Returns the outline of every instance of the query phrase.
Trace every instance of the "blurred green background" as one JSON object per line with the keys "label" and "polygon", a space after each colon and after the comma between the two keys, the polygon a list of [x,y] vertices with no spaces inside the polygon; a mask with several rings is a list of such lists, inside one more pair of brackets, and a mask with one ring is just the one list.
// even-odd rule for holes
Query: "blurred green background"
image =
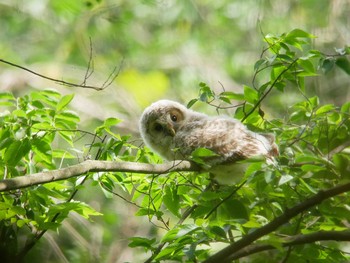
{"label": "blurred green background", "polygon": [[[184,103],[198,96],[198,84],[203,81],[216,91],[223,90],[241,92],[243,85],[252,85],[255,64],[265,46],[263,40],[265,34],[281,34],[298,27],[315,35],[313,47],[327,54],[334,54],[336,49],[350,44],[350,0],[290,0],[286,1],[268,0],[219,0],[215,1],[201,0],[146,0],[142,1],[120,0],[93,0],[89,1],[71,0],[0,0],[0,58],[13,62],[50,77],[80,84],[83,80],[92,54],[93,73],[87,81],[88,85],[102,86],[116,66],[122,68],[115,81],[103,91],[65,87],[4,64],[0,64],[0,90],[10,91],[19,96],[27,94],[32,90],[52,88],[64,94],[76,93],[71,107],[81,116],[82,129],[93,130],[96,125],[108,117],[118,117],[124,121],[116,127],[120,134],[131,134],[139,140],[137,123],[140,113],[149,103],[162,98],[174,99]],[[91,223],[73,214],[57,233],[48,232],[31,253],[29,259],[54,262],[136,262],[146,257],[141,250],[135,250],[127,247],[129,236],[150,236],[158,231],[144,217],[135,217],[133,207],[116,197],[109,199],[92,187],[81,192],[79,199],[89,203],[104,215]],[[340,70],[323,73],[320,69],[320,76],[308,80],[307,89],[310,94],[317,94],[323,102],[342,104],[350,99],[349,76]],[[286,94],[273,93],[264,109],[272,116],[286,114],[294,99],[292,91]],[[216,110],[199,103],[196,107],[214,114]]]}

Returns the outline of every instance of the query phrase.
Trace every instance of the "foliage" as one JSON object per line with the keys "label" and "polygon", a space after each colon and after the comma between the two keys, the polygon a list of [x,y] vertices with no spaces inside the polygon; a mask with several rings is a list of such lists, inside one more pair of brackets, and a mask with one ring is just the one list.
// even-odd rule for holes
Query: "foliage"
{"label": "foliage", "polygon": [[[329,63],[347,71],[349,63],[346,56],[349,52],[348,48],[343,49],[333,56],[327,56],[319,51],[310,49],[310,40],[314,37],[298,28],[288,33],[278,36],[268,35],[264,37],[267,47],[255,65],[255,79],[261,76],[267,80],[259,86],[244,86],[242,94],[226,91],[216,94],[206,83],[201,83],[199,97],[188,102],[188,107],[192,107],[199,100],[215,106],[219,110],[236,107],[235,116],[256,131],[273,131],[277,136],[281,154],[278,160],[278,168],[267,166],[263,163],[255,162],[248,169],[245,176],[246,184],[238,190],[236,185],[217,188],[208,188],[208,175],[201,175],[171,173],[166,178],[158,177],[150,177],[145,183],[145,178],[139,181],[142,191],[147,194],[135,196],[148,208],[139,210],[139,214],[160,220],[168,231],[157,244],[153,239],[133,239],[131,245],[144,247],[154,253],[154,260],[204,261],[212,251],[213,243],[231,243],[254,230],[263,226],[295,205],[323,189],[328,189],[349,178],[350,156],[348,151],[342,151],[349,146],[350,132],[350,102],[338,107],[332,104],[321,105],[317,96],[308,97],[304,78],[317,76],[321,70],[325,72],[331,69]],[[276,231],[265,236],[258,244],[269,243],[279,250],[269,256],[276,262],[287,258],[292,261],[312,260],[343,261],[349,258],[336,248],[335,244],[308,244],[302,248],[298,247],[284,251],[281,246],[285,237],[318,232],[324,230],[347,230],[347,223],[343,221],[350,216],[346,201],[349,195],[345,193],[304,212]],[[266,97],[273,92],[289,93],[291,89],[300,93],[301,100],[289,107],[289,113],[281,119],[266,120],[262,109]],[[191,211],[189,219],[183,222],[186,211]],[[259,257],[252,256],[250,262],[259,262]],[[165,214],[166,209],[171,213],[172,218]],[[178,220],[182,223],[174,224]]]}
{"label": "foliage", "polygon": [[[205,83],[199,83],[199,97],[189,101],[188,108],[200,101],[214,107],[219,111],[235,109],[234,117],[242,121],[253,130],[275,132],[280,150],[277,167],[267,165],[261,161],[252,162],[239,185],[216,186],[211,183],[207,173],[173,172],[165,176],[157,175],[114,173],[94,173],[89,176],[41,185],[1,194],[0,205],[0,234],[2,241],[0,250],[6,259],[16,256],[20,258],[26,255],[47,230],[57,230],[72,211],[88,219],[100,214],[85,203],[75,200],[76,192],[85,192],[87,177],[95,189],[100,186],[106,197],[122,198],[137,209],[136,216],[145,217],[156,226],[154,235],[130,237],[129,247],[140,248],[152,253],[149,261],[173,260],[187,262],[203,261],[224,245],[232,243],[262,227],[309,197],[349,179],[350,165],[350,154],[348,150],[350,138],[350,102],[340,105],[322,104],[316,95],[309,96],[306,78],[316,77],[337,67],[349,74],[349,48],[338,49],[337,54],[327,55],[311,48],[312,35],[299,28],[278,36],[269,34],[264,37],[267,46],[254,66],[254,80],[252,86],[244,86],[241,93],[226,91],[217,93]],[[76,154],[81,158],[91,158],[105,160],[159,163],[161,159],[145,147],[139,147],[127,136],[121,136],[113,127],[121,121],[114,118],[108,118],[92,132],[83,131],[78,128],[79,116],[67,108],[73,99],[73,95],[64,95],[52,90],[34,92],[19,98],[8,92],[0,93],[0,106],[6,109],[1,113],[0,146],[1,178],[14,178],[41,171],[63,167],[77,161]],[[286,238],[331,230],[341,231],[347,229],[350,212],[346,201],[349,197],[349,193],[342,193],[319,204],[293,218],[289,222],[258,240],[256,244],[271,244],[276,250],[268,255],[274,261],[289,260],[293,262],[307,260],[333,262],[350,260],[339,244],[332,242],[315,242],[300,246],[283,247]],[[268,97],[275,93],[286,94],[299,94],[299,100],[292,105],[288,105],[288,113],[280,117],[267,118],[263,110]],[[250,262],[261,262],[261,255],[250,255]],[[213,153],[202,151],[196,157]],[[24,237],[27,242],[23,245],[19,240]],[[89,143],[80,141],[87,138]]]}
{"label": "foliage", "polygon": [[[57,168],[63,165],[69,164],[71,160],[75,158],[74,152],[68,150],[74,143],[78,132],[77,127],[79,120],[79,116],[66,108],[73,98],[72,94],[63,96],[52,90],[46,90],[32,93],[22,97],[16,98],[10,93],[0,93],[0,105],[7,108],[1,115],[1,128],[0,132],[1,140],[0,154],[1,170],[1,179],[18,177],[44,170]],[[2,242],[0,249],[4,258],[11,262],[16,254],[26,253],[41,235],[48,231],[57,229],[70,212],[75,212],[86,218],[100,214],[83,202],[72,200],[79,183],[76,179],[61,183],[51,183],[31,188],[25,191],[18,191],[11,193],[3,193],[0,198],[1,202],[0,217],[1,223],[1,238],[9,242]],[[17,247],[19,239],[25,237],[27,244],[23,247]]]}

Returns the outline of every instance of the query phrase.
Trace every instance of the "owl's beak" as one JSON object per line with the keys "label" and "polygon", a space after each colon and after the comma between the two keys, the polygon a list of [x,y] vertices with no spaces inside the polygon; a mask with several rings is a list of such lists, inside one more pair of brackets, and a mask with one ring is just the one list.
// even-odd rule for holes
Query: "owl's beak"
{"label": "owl's beak", "polygon": [[171,135],[173,138],[175,135],[175,131],[174,127],[170,124],[167,125],[167,130],[170,136]]}

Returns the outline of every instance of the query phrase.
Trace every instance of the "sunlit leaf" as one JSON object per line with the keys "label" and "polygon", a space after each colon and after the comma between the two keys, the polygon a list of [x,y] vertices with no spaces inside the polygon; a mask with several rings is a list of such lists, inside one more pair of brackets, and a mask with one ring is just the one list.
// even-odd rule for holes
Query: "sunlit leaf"
{"label": "sunlit leaf", "polygon": [[56,106],[56,111],[60,111],[64,109],[72,100],[74,98],[74,94],[69,94],[71,95],[66,95],[61,98],[58,102]]}
{"label": "sunlit leaf", "polygon": [[26,138],[21,141],[12,141],[10,145],[8,147],[5,152],[4,159],[4,161],[10,165],[14,166],[15,165],[25,156],[27,155],[31,148],[31,144],[28,138]]}
{"label": "sunlit leaf", "polygon": [[317,109],[316,114],[319,115],[317,114],[321,114],[334,110],[335,108],[336,107],[332,104],[327,104],[325,105],[324,105]]}
{"label": "sunlit leaf", "polygon": [[248,86],[244,86],[244,96],[245,100],[249,102],[254,104],[258,99],[258,92],[254,89]]}
{"label": "sunlit leaf", "polygon": [[280,186],[288,182],[294,178],[293,176],[289,175],[285,175],[281,176],[281,177],[278,184]]}
{"label": "sunlit leaf", "polygon": [[288,33],[287,32],[286,39],[291,38],[315,38],[315,36],[301,29],[293,29],[293,30]]}

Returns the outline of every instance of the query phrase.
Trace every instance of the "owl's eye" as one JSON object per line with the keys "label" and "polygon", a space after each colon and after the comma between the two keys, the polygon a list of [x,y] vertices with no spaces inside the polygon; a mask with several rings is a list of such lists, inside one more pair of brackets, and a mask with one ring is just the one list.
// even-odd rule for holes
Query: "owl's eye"
{"label": "owl's eye", "polygon": [[172,114],[171,116],[171,120],[174,122],[176,122],[178,119],[176,115]]}
{"label": "owl's eye", "polygon": [[163,131],[163,126],[161,124],[157,123],[154,125],[154,130],[157,132],[159,132]]}

